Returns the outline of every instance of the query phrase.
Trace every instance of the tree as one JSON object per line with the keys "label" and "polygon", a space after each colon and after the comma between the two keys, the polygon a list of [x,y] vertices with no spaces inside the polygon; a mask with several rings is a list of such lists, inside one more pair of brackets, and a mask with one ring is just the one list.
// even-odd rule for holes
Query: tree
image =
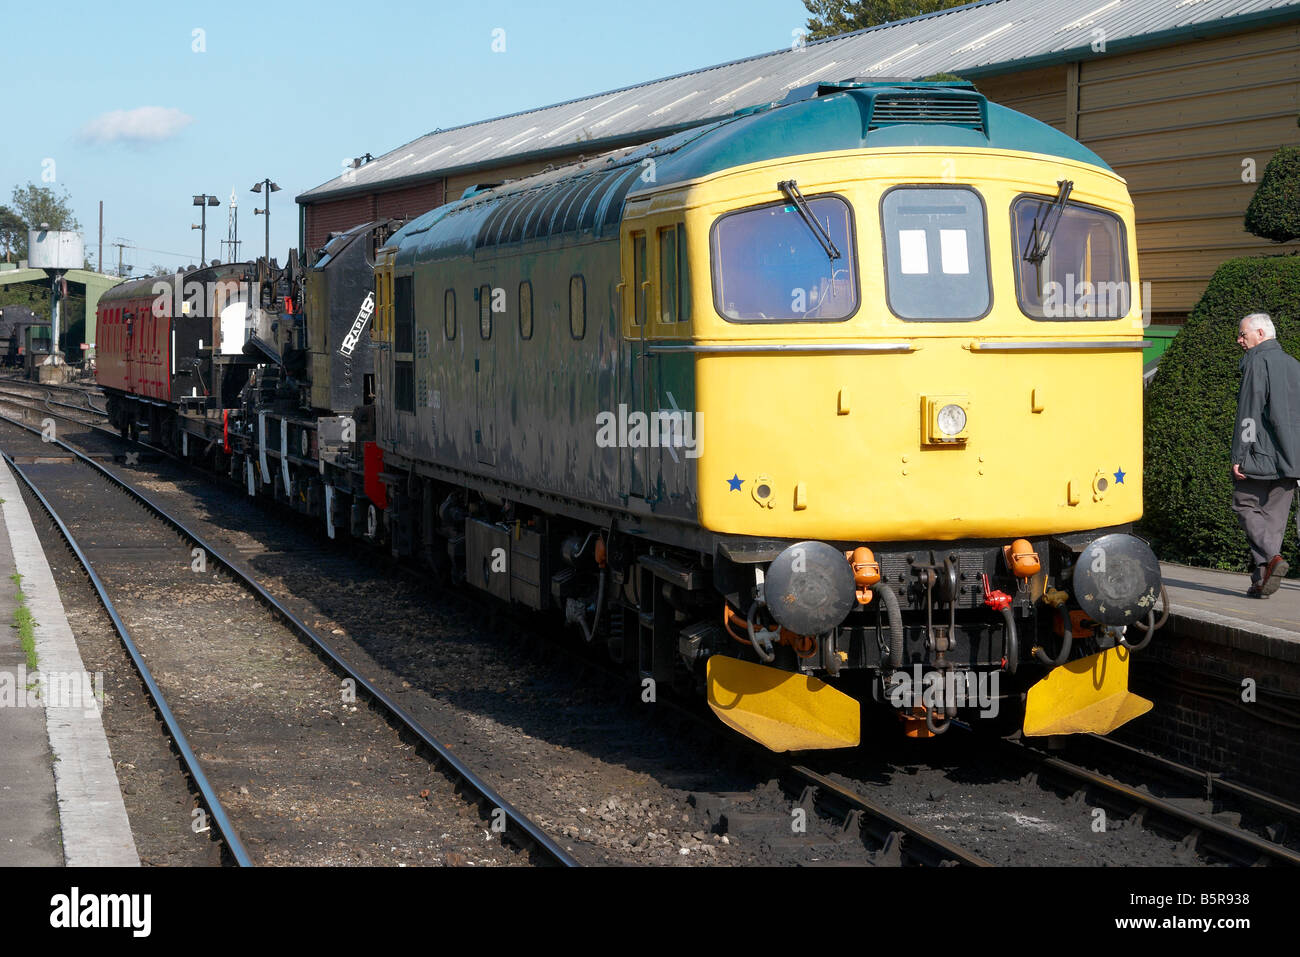
{"label": "tree", "polygon": [[807,25],[809,40],[817,40],[893,21],[905,19],[965,4],[970,0],[803,0],[810,15]]}
{"label": "tree", "polygon": [[1300,239],[1300,147],[1281,147],[1269,163],[1245,215],[1245,226],[1247,230],[1262,238],[1281,243]]}
{"label": "tree", "polygon": [[21,217],[7,206],[0,205],[0,245],[3,249],[6,262],[10,262],[14,258],[18,258],[25,253],[27,243],[26,226]]}
{"label": "tree", "polygon": [[[12,208],[0,207],[0,243],[19,260],[28,258],[27,230],[38,228],[45,223],[52,230],[78,230],[81,226],[71,211],[71,200],[65,189],[61,197],[48,187],[40,187],[28,182],[27,186],[15,187],[12,194]],[[4,212],[10,215],[14,220],[5,219]]]}

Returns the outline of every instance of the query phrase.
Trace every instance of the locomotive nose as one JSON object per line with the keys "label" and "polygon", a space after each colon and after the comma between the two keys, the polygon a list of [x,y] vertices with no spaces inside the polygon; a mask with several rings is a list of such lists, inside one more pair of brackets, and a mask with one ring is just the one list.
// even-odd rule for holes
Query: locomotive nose
{"label": "locomotive nose", "polygon": [[789,546],[772,561],[767,571],[764,584],[764,594],[767,607],[773,618],[783,627],[799,635],[817,635],[825,633],[842,622],[856,603],[854,572],[844,553],[824,542],[804,541]]}

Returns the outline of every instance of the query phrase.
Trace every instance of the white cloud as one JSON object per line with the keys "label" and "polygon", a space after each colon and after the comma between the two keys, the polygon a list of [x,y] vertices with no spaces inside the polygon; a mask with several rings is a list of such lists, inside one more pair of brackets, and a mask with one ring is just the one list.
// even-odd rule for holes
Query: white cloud
{"label": "white cloud", "polygon": [[81,132],[82,139],[95,143],[106,143],[121,142],[139,144],[163,141],[174,136],[194,121],[193,117],[176,108],[146,106],[128,110],[115,110],[101,114],[85,126]]}

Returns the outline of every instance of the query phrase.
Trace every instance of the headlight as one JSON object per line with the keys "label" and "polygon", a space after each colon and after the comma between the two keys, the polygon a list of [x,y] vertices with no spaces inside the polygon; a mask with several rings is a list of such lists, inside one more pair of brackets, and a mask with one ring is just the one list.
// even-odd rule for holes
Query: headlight
{"label": "headlight", "polygon": [[966,427],[967,418],[965,410],[959,405],[949,404],[942,407],[937,416],[937,423],[940,429],[945,435],[952,436],[960,434]]}

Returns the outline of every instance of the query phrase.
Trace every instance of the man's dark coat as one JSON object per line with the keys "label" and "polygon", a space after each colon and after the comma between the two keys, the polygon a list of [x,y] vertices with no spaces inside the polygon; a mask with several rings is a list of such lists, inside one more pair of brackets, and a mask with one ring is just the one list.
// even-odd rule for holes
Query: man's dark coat
{"label": "man's dark coat", "polygon": [[1232,449],[1232,459],[1248,477],[1260,479],[1300,478],[1300,362],[1285,352],[1276,339],[1268,339],[1246,352],[1240,363],[1242,375]]}

